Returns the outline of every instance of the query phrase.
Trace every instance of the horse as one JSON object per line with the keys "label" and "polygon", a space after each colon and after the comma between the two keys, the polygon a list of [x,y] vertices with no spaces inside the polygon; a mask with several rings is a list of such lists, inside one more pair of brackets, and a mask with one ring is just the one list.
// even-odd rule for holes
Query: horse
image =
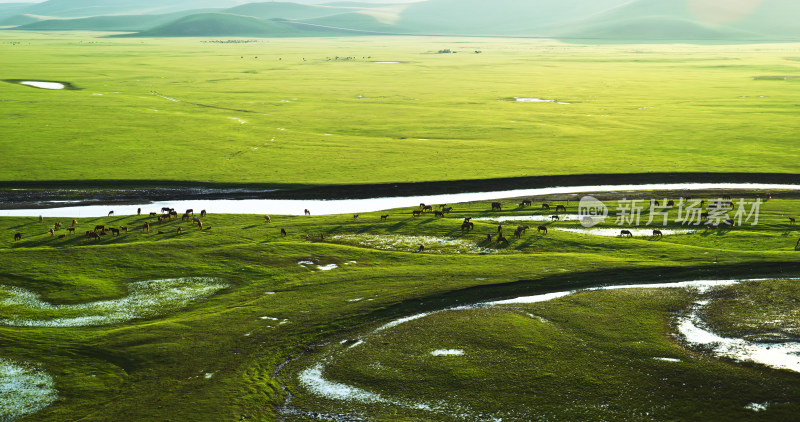
{"label": "horse", "polygon": [[442,208],[442,212],[447,213],[448,213],[454,208],[452,207],[444,207],[446,208]]}
{"label": "horse", "polygon": [[546,226],[542,225],[541,225],[537,227],[537,233],[543,231],[546,235],[548,231],[548,229]]}
{"label": "horse", "polygon": [[105,227],[104,225],[96,225],[93,231],[95,231],[95,232],[99,230],[102,231],[106,228]]}
{"label": "horse", "polygon": [[418,252],[424,252],[425,246],[422,244],[420,244],[418,250]]}
{"label": "horse", "polygon": [[422,209],[427,205],[424,203],[420,203],[419,206],[420,209]]}
{"label": "horse", "polygon": [[651,207],[656,206],[660,206],[660,202],[658,200],[652,199],[651,200]]}
{"label": "horse", "polygon": [[266,215],[265,214],[264,219],[266,223],[271,223],[271,219],[270,216]]}
{"label": "horse", "polygon": [[205,209],[201,210],[201,217],[205,217],[207,213]]}
{"label": "horse", "polygon": [[128,228],[125,226],[120,226],[120,230],[121,230],[127,233],[128,232]]}
{"label": "horse", "polygon": [[111,228],[110,230],[111,230],[112,235],[117,235],[117,237],[120,233],[120,230],[115,228]]}
{"label": "horse", "polygon": [[15,233],[14,237],[14,241],[18,241],[22,239],[22,233]]}
{"label": "horse", "polygon": [[356,221],[359,215],[360,214],[354,214],[353,216],[353,220]]}
{"label": "horse", "polygon": [[633,235],[631,231],[627,230],[621,230],[620,235],[621,236],[633,237]]}
{"label": "horse", "polygon": [[543,203],[542,206],[542,210],[550,210],[550,205],[546,203]]}
{"label": "horse", "polygon": [[516,238],[521,238],[521,235],[522,233],[519,228],[516,231],[515,229],[514,236]]}
{"label": "horse", "polygon": [[503,210],[502,209],[502,204],[499,202],[493,202],[491,203],[492,211],[498,210],[499,211]]}
{"label": "horse", "polygon": [[284,228],[281,228],[280,233],[281,231],[281,235],[285,237],[287,234],[287,233]]}
{"label": "horse", "polygon": [[497,229],[497,233],[501,233],[502,231],[502,225],[498,225]]}
{"label": "horse", "polygon": [[533,201],[525,199],[527,200],[523,200],[521,204],[523,206],[532,206],[532,202]]}
{"label": "horse", "polygon": [[142,227],[142,231],[145,231],[149,233],[149,231],[150,227],[148,222],[145,222]]}
{"label": "horse", "polygon": [[200,223],[200,219],[195,217],[193,217],[192,220],[193,224]]}
{"label": "horse", "polygon": [[176,234],[181,234],[182,232],[182,227],[178,227],[176,231]]}
{"label": "horse", "polygon": [[56,222],[54,225],[54,229],[58,230],[59,229],[62,227],[62,223],[60,222]]}
{"label": "horse", "polygon": [[436,210],[438,211],[434,211],[434,216],[437,217],[444,217],[444,212],[440,211]]}
{"label": "horse", "polygon": [[137,216],[141,215],[141,208],[137,208]]}
{"label": "horse", "polygon": [[57,238],[61,239],[66,237],[66,235],[62,234],[57,237]]}
{"label": "horse", "polygon": [[492,240],[492,234],[487,234],[487,241],[491,242]]}
{"label": "horse", "polygon": [[508,244],[510,242],[504,236],[500,235],[497,238],[497,242],[500,243],[504,243]]}
{"label": "horse", "polygon": [[198,229],[201,230],[202,230],[203,224],[202,226],[202,222],[198,221]]}
{"label": "horse", "polygon": [[54,229],[49,229],[48,233],[49,233],[51,237],[54,235]]}
{"label": "horse", "polygon": [[193,209],[187,209],[186,212],[186,214],[192,214],[193,216]]}
{"label": "horse", "polygon": [[470,222],[464,222],[463,224],[462,222],[461,228],[462,232],[466,230],[467,231],[473,230],[474,228],[474,223]]}
{"label": "horse", "polygon": [[107,216],[112,216],[114,215],[114,211],[112,210],[111,212],[110,210]]}
{"label": "horse", "polygon": [[464,220],[464,222],[469,222],[471,221],[471,217],[465,217]]}
{"label": "horse", "polygon": [[150,217],[154,217],[158,214],[155,212],[150,212],[149,215]]}
{"label": "horse", "polygon": [[433,211],[433,207],[430,205],[425,205],[422,209],[423,212],[428,211]]}
{"label": "horse", "polygon": [[76,224],[77,226],[78,221],[77,223],[77,219],[73,219],[72,222],[72,223],[73,228]]}
{"label": "horse", "polygon": [[555,211],[557,212],[561,211],[566,212],[567,210],[565,206],[563,205],[557,205]]}
{"label": "horse", "polygon": [[162,213],[166,213],[170,212],[171,208],[169,207],[162,207],[161,210]]}
{"label": "horse", "polygon": [[559,221],[560,217],[557,215],[553,215],[550,217],[552,221]]}
{"label": "horse", "polygon": [[529,230],[529,226],[518,226],[517,229],[518,230],[522,233],[526,233],[525,232],[528,228]]}
{"label": "horse", "polygon": [[788,217],[788,218],[790,222],[790,224],[795,224],[795,218],[791,217]]}
{"label": "horse", "polygon": [[71,234],[75,232],[75,228],[74,227],[70,227],[66,229],[70,234],[71,232]]}
{"label": "horse", "polygon": [[653,230],[653,234],[654,238],[656,236],[664,238],[663,237],[663,233],[659,230]]}
{"label": "horse", "polygon": [[438,206],[441,207],[439,208],[443,210],[446,206],[448,204],[442,204]]}
{"label": "horse", "polygon": [[100,237],[99,234],[93,231],[87,231],[86,235],[87,239],[98,239],[99,241]]}
{"label": "horse", "polygon": [[[189,213],[188,212],[182,215],[182,221],[188,221],[191,217]],[[161,217],[159,217],[159,221],[161,221]]]}
{"label": "horse", "polygon": [[381,215],[381,221],[386,221],[388,219],[389,215]]}
{"label": "horse", "polygon": [[310,211],[307,209],[304,210],[304,215],[309,216],[311,215]]}
{"label": "horse", "polygon": [[675,201],[674,200],[670,200],[667,202],[667,206],[670,207],[674,207],[675,203]]}
{"label": "horse", "polygon": [[422,211],[418,210],[413,210],[412,213],[412,217],[416,217],[421,215],[422,213]]}
{"label": "horse", "polygon": [[160,224],[163,220],[166,217],[162,216],[158,216],[158,223]]}

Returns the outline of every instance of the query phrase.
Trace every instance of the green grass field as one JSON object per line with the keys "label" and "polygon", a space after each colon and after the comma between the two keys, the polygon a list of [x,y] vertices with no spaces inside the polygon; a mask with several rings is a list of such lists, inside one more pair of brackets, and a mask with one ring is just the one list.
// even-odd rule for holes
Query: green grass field
{"label": "green grass field", "polygon": [[[0,218],[0,258],[2,262],[0,312],[4,318],[39,321],[75,316],[74,306],[129,297],[128,283],[187,277],[209,277],[226,282],[226,288],[183,304],[158,307],[143,319],[83,327],[0,326],[0,358],[35,363],[53,376],[59,399],[30,418],[34,420],[237,420],[244,416],[258,420],[275,420],[287,394],[281,385],[288,385],[297,407],[314,411],[343,411],[339,403],[328,403],[298,388],[296,375],[327,346],[403,315],[494,298],[606,284],[726,277],[792,276],[800,269],[795,243],[800,232],[785,219],[800,205],[796,199],[773,199],[763,204],[760,225],[653,239],[649,236],[630,239],[584,235],[555,230],[577,226],[576,222],[545,223],[551,229],[546,236],[531,230],[517,240],[508,235],[509,245],[486,242],[485,235],[496,231],[497,223],[477,220],[473,232],[461,233],[462,217],[548,215],[534,208],[490,212],[490,203],[457,204],[447,218],[411,217],[411,208],[389,211],[388,221],[380,222],[383,212],[364,214],[354,221],[351,215],[296,217],[275,216],[266,224],[261,216],[208,214],[202,232],[179,220],[158,224],[148,217],[124,216],[78,220],[78,234],[51,237],[46,231],[57,219]],[[500,414],[519,421],[540,414],[556,420],[600,417],[613,420],[681,418],[699,411],[715,419],[756,415],[743,408],[742,400],[773,400],[783,402],[760,415],[779,418],[797,409],[791,394],[797,387],[797,374],[723,362],[702,352],[685,350],[670,339],[665,313],[684,308],[688,302],[685,295],[666,293],[605,292],[602,307],[594,300],[565,299],[563,310],[557,303],[541,305],[557,314],[541,314],[548,319],[558,319],[565,334],[553,337],[520,319],[519,311],[499,311],[474,317],[483,319],[467,346],[480,356],[497,352],[507,359],[480,370],[454,362],[446,381],[432,372],[412,385],[429,385],[418,393],[426,400],[459,391],[457,400],[446,401],[470,415]],[[535,371],[548,388],[535,394],[536,402],[550,402],[543,414],[524,409],[518,401],[534,380],[525,377],[528,352],[549,360],[562,355],[576,337],[597,345],[591,354],[574,353],[561,364]],[[670,365],[640,358],[649,354],[691,360],[657,395],[638,401],[637,390],[650,388]],[[332,368],[339,378],[399,396],[389,375],[401,372],[384,373],[385,384],[370,375],[368,366],[353,370],[352,366]],[[350,404],[344,412],[365,412],[377,421],[399,418],[441,420],[444,414]],[[464,321],[445,319],[416,353],[427,353],[430,345],[447,349],[450,330],[460,330]],[[10,302],[9,288],[38,292],[40,300],[66,309],[43,311]],[[80,234],[98,224],[130,227],[130,232],[90,241]],[[416,339],[398,348],[370,346],[368,359],[383,359],[417,346]],[[424,253],[407,252],[416,238],[425,236],[428,243]],[[607,341],[612,334],[627,343],[645,342],[630,351]],[[600,318],[613,320],[624,314],[624,324],[590,326]],[[621,402],[603,392],[627,384]],[[728,398],[731,386],[753,392],[736,399]],[[411,359],[402,368],[433,364],[437,361]],[[776,293],[795,291],[794,283],[776,284]],[[641,365],[622,370],[630,359],[640,359]],[[708,400],[670,400],[708,394]],[[508,323],[522,334],[507,338]],[[92,305],[92,313],[103,317],[105,308]],[[145,221],[153,223],[149,234],[139,229]],[[365,244],[358,240],[367,237],[384,241]],[[584,373],[600,366],[606,369],[594,375]],[[288,414],[287,420],[304,420],[305,416]],[[578,406],[566,406],[563,400],[577,400]],[[568,205],[568,214],[577,211],[575,202]],[[788,304],[779,302],[770,316]],[[617,357],[597,361],[598,354]],[[580,399],[571,392],[582,387]],[[275,371],[290,356],[286,368]],[[23,240],[11,239],[19,231]]]}
{"label": "green grass field", "polygon": [[[0,149],[10,164],[0,169],[0,181],[159,181],[317,185],[483,179],[518,176],[656,172],[748,172],[795,173],[799,79],[757,80],[757,76],[800,76],[795,44],[714,46],[661,45],[589,46],[530,39],[412,38],[261,39],[245,44],[209,43],[207,39],[99,38],[96,33],[40,34],[6,30],[0,34],[0,52],[5,60],[1,78],[68,81],[81,90],[51,91],[5,83],[0,94]],[[514,97],[551,99],[571,104],[515,102]],[[445,47],[458,54],[434,54]]]}

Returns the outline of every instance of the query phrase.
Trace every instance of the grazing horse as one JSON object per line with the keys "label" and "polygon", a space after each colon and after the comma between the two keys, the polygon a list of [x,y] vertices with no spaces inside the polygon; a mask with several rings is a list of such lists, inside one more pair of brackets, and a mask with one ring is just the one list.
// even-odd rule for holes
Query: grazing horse
{"label": "grazing horse", "polygon": [[550,205],[546,203],[543,203],[542,205],[542,209],[545,210],[550,210]]}
{"label": "grazing horse", "polygon": [[418,252],[424,252],[425,246],[422,244],[420,244],[418,250]]}
{"label": "grazing horse", "polygon": [[514,236],[516,238],[521,238],[522,231],[519,230],[521,229],[517,229],[516,231],[515,229]]}
{"label": "grazing horse", "polygon": [[120,230],[115,228],[111,228],[110,230],[111,230],[112,235],[117,235],[117,237],[120,233]]}
{"label": "grazing horse", "polygon": [[110,210],[107,216],[112,216],[114,215],[114,211],[112,210],[111,212]]}
{"label": "grazing horse", "polygon": [[309,216],[311,215],[310,211],[307,209],[304,210],[304,215]]}
{"label": "grazing horse", "polygon": [[128,228],[125,226],[120,226],[120,230],[121,230],[127,233],[128,232]]}
{"label": "grazing horse", "polygon": [[168,213],[168,215],[170,218],[171,219],[173,217],[177,218],[178,214],[174,209],[170,209],[172,210]]}
{"label": "grazing horse", "polygon": [[96,225],[94,229],[95,232],[99,230],[102,231],[106,230],[104,225]]}
{"label": "grazing horse", "polygon": [[389,215],[381,215],[381,221],[386,221],[388,219]]}
{"label": "grazing horse", "polygon": [[474,223],[470,222],[463,222],[461,226],[461,231],[469,231],[474,229]]}
{"label": "grazing horse", "polygon": [[498,235],[497,240],[498,243],[504,243],[509,244],[509,241],[501,234],[502,235]]}
{"label": "grazing horse", "polygon": [[166,217],[162,216],[158,216],[158,223],[160,224],[163,220]]}
{"label": "grazing horse", "polygon": [[72,223],[73,228],[76,224],[77,226],[78,221],[77,223],[77,219],[73,219],[72,222]]}
{"label": "grazing horse", "polygon": [[565,206],[563,205],[557,205],[555,211],[557,212],[561,211],[566,212],[567,210]]}
{"label": "grazing horse", "polygon": [[553,215],[550,217],[552,221],[559,221],[560,217],[557,215]]}
{"label": "grazing horse", "polygon": [[193,217],[192,220],[193,224],[200,223],[200,219],[196,217]]}
{"label": "grazing horse", "polygon": [[795,224],[795,218],[791,217],[788,217],[788,218],[790,222],[790,224]]}
{"label": "grazing horse", "polygon": [[137,216],[141,215],[141,208],[137,208]]}
{"label": "grazing horse", "polygon": [[452,207],[444,207],[446,208],[442,208],[442,212],[447,213],[448,213],[454,208]]}
{"label": "grazing horse", "polygon": [[422,211],[418,210],[413,210],[412,212],[412,216],[415,217],[420,216],[422,213]]}
{"label": "grazing horse", "polygon": [[201,210],[201,217],[205,217],[207,213],[205,209]]}
{"label": "grazing horse", "polygon": [[660,206],[660,202],[658,200],[652,199],[651,200],[651,207],[656,206]]}
{"label": "grazing horse", "polygon": [[198,221],[198,229],[201,230],[202,230],[203,227],[202,222]]}
{"label": "grazing horse", "polygon": [[285,237],[287,234],[287,233],[284,228],[281,228],[280,233],[281,231],[281,235]]}
{"label": "grazing horse", "polygon": [[189,213],[188,212],[182,215],[182,221],[188,221],[191,217]]}
{"label": "grazing horse", "polygon": [[422,209],[423,212],[428,211],[433,211],[433,207],[430,205],[425,205]]}
{"label": "grazing horse", "polygon": [[266,215],[265,214],[264,219],[266,223],[271,223],[271,219],[270,216]]}
{"label": "grazing horse", "polygon": [[496,211],[495,210],[501,211],[502,209],[502,204],[499,202],[492,202],[491,206],[492,211]]}
{"label": "grazing horse", "polygon": [[161,210],[162,213],[169,213],[171,209],[170,207],[162,207]]}
{"label": "grazing horse", "polygon": [[49,233],[51,237],[54,236],[54,229],[49,229],[48,233]]}
{"label": "grazing horse", "polygon": [[155,212],[150,212],[149,215],[150,217],[154,217],[158,214]]}
{"label": "grazing horse", "polygon": [[529,230],[529,226],[518,226],[517,229],[518,230],[522,233],[526,233],[525,232],[528,228]]}
{"label": "grazing horse", "polygon": [[627,230],[621,230],[620,235],[621,236],[633,237],[633,235],[631,231]]}
{"label": "grazing horse", "polygon": [[186,212],[186,214],[190,214],[193,215],[193,209],[187,209]]}
{"label": "grazing horse", "polygon": [[87,231],[86,234],[87,239],[98,239],[99,241],[100,237],[99,234],[93,231]]}
{"label": "grazing horse", "polygon": [[14,236],[14,241],[18,241],[22,239],[22,233],[16,233]]}
{"label": "grazing horse", "polygon": [[427,205],[423,203],[422,204],[421,202],[419,206],[421,210],[422,209]]}
{"label": "grazing horse", "polygon": [[663,237],[663,233],[659,230],[653,230],[653,234],[654,238],[656,236],[664,238]]}
{"label": "grazing horse", "polygon": [[142,227],[142,231],[145,231],[149,233],[150,226],[148,222],[145,222]]}
{"label": "grazing horse", "polygon": [[75,228],[74,227],[70,227],[66,229],[69,233],[73,234],[75,232]]}
{"label": "grazing horse", "polygon": [[436,210],[438,211],[434,211],[435,218],[436,217],[444,217],[444,212],[440,211]]}
{"label": "grazing horse", "polygon": [[471,221],[471,217],[465,217],[464,220],[464,222],[468,222]]}
{"label": "grazing horse", "polygon": [[444,208],[445,208],[447,204],[442,204],[438,207],[440,207],[440,209],[444,210]]}
{"label": "grazing horse", "polygon": [[176,234],[181,234],[182,232],[182,227],[178,227],[176,231]]}
{"label": "grazing horse", "polygon": [[43,221],[43,217],[41,214],[39,217],[39,222],[42,223]]}
{"label": "grazing horse", "polygon": [[674,200],[670,200],[667,202],[667,206],[670,207],[674,207],[675,203],[675,201]]}
{"label": "grazing horse", "polygon": [[356,221],[359,215],[360,214],[354,214],[353,216],[353,220]]}
{"label": "grazing horse", "polygon": [[527,199],[522,201],[521,206],[532,206],[532,201]]}
{"label": "grazing horse", "polygon": [[543,231],[546,235],[548,231],[548,229],[546,226],[542,225],[541,225],[537,227],[537,233]]}

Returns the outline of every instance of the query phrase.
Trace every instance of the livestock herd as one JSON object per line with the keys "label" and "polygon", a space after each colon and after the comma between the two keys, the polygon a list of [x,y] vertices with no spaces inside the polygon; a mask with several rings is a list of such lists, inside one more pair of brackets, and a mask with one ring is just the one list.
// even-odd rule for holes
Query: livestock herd
{"label": "livestock herd", "polygon": [[[109,233],[113,236],[118,236],[122,233],[127,233],[129,229],[125,226],[113,227],[102,225],[96,225],[93,230],[87,230],[84,235],[88,239],[99,239]],[[421,203],[417,209],[411,211],[412,217],[417,217],[427,213],[433,213],[434,217],[441,218],[452,211],[453,207],[448,207],[446,203],[436,206]],[[173,208],[163,207],[160,213],[154,212],[149,213],[150,218],[157,218],[157,224],[177,218],[178,214]],[[180,221],[189,221],[200,230],[204,229],[203,223],[200,218],[194,217],[194,209],[187,209]],[[493,233],[487,234],[486,241],[509,244],[508,240],[502,233],[503,228],[500,224],[493,240]],[[709,205],[709,208],[734,208],[729,196],[724,196],[720,199]],[[725,227],[733,228],[735,222],[731,219],[726,219],[719,223],[706,222],[706,230]],[[462,233],[474,230],[474,224],[469,217],[465,217],[460,227]],[[530,226],[517,226],[514,232],[514,238],[520,239]],[[62,228],[62,222],[56,222],[53,227],[46,232],[52,237]],[[67,234],[75,234],[78,223],[74,218],[71,227],[66,228]],[[502,211],[503,204],[499,202],[491,202],[491,211]],[[630,230],[622,229],[618,237],[635,237]],[[533,206],[533,201],[526,199],[517,205],[521,208]],[[141,228],[142,232],[150,232],[151,222],[143,222]],[[548,227],[540,224],[537,228],[537,233],[548,234]],[[652,237],[662,238],[665,234],[660,230],[656,229],[652,231]],[[567,212],[566,206],[558,203],[555,207],[555,212]],[[548,211],[552,209],[551,205],[547,203],[541,203],[541,211]],[[22,240],[23,234],[19,232],[14,234],[14,242]],[[388,221],[390,214],[380,215],[380,222]],[[557,213],[549,217],[554,222],[561,218]],[[675,202],[671,200],[666,202],[666,207],[674,207]],[[264,220],[267,224],[272,222],[270,215],[265,215]],[[651,206],[660,206],[659,200],[651,200]],[[789,224],[795,225],[795,217],[788,217]],[[286,228],[281,228],[280,232],[283,237],[287,236]],[[178,227],[175,234],[182,234],[183,227]],[[703,212],[700,217],[705,218],[709,216],[709,212]],[[201,219],[207,215],[206,210],[201,210]],[[353,214],[353,221],[357,221],[360,214]],[[303,215],[310,216],[310,211],[306,208]],[[419,252],[425,251],[424,245],[420,245]],[[137,216],[141,216],[142,212],[140,207],[137,211]],[[66,234],[58,234],[58,238],[65,238]],[[800,248],[800,238],[794,248]],[[704,199],[700,203],[701,208],[706,204]],[[113,216],[115,211],[110,211],[107,216]],[[164,234],[164,231],[158,230],[157,234]],[[324,241],[324,233],[320,238]],[[306,239],[310,239],[310,235],[306,235]],[[207,225],[206,230],[212,228]],[[771,194],[766,196],[771,199]],[[44,221],[40,216],[39,221]]]}

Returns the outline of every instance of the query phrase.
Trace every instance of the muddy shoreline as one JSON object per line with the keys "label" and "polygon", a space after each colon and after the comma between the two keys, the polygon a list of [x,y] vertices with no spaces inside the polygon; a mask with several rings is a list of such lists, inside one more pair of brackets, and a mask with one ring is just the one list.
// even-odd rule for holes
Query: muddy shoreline
{"label": "muddy shoreline", "polygon": [[426,182],[338,185],[232,184],[142,180],[114,181],[53,181],[31,182],[0,182],[0,209],[50,208],[64,206],[127,204],[176,200],[255,199],[304,199],[325,200],[432,195],[490,191],[595,185],[671,183],[751,183],[800,184],[800,174],[774,173],[638,173],[634,174],[596,174],[553,176],[542,176]]}

